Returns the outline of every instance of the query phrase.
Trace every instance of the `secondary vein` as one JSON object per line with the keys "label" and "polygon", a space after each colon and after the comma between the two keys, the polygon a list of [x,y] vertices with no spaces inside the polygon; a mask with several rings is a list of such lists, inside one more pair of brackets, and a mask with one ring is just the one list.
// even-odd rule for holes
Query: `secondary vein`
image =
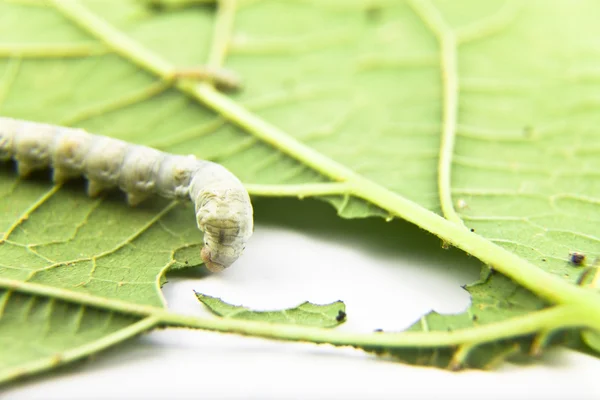
{"label": "secondary vein", "polygon": [[236,0],[220,0],[217,7],[216,18],[214,25],[213,37],[207,62],[207,66],[214,68],[222,68],[225,60],[233,27],[236,11]]}
{"label": "secondary vein", "polygon": [[464,227],[463,221],[455,211],[452,200],[451,187],[451,171],[457,126],[458,108],[458,78],[457,45],[456,37],[452,31],[445,23],[435,8],[427,1],[410,1],[409,3],[413,9],[438,40],[440,47],[440,63],[443,97],[443,107],[441,139],[438,164],[438,188],[443,215],[449,220]]}

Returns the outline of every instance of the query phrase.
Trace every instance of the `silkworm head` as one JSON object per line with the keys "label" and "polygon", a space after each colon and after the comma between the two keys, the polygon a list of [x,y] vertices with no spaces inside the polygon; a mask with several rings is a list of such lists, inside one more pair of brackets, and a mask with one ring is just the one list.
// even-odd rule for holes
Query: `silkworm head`
{"label": "silkworm head", "polygon": [[237,190],[226,190],[222,192],[208,192],[200,209],[197,214],[198,225],[204,232],[204,246],[201,253],[202,258],[208,269],[214,272],[221,271],[235,262],[242,253],[252,232],[252,209],[249,202],[242,202],[240,197],[248,194]]}
{"label": "silkworm head", "polygon": [[208,245],[205,244],[201,251],[201,257],[204,263],[208,270],[214,273],[223,271],[226,267],[222,264],[217,263],[212,261],[211,251]]}

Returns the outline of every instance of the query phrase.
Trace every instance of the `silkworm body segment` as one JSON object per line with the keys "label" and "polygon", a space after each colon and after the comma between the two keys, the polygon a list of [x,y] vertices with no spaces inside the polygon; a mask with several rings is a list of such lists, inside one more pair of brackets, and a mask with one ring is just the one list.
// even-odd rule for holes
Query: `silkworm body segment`
{"label": "silkworm body segment", "polygon": [[117,187],[124,191],[131,205],[136,205],[152,194],[183,200],[188,199],[194,203],[197,225],[204,233],[204,246],[200,254],[208,269],[215,272],[228,267],[241,255],[253,230],[253,211],[249,196],[242,184],[232,173],[220,165],[190,156],[174,155],[144,146],[130,144],[120,140],[88,133],[83,130],[0,117],[0,160],[16,159],[19,174],[24,177],[34,170],[53,167],[53,181],[60,183],[83,174],[88,180],[88,195],[95,196],[106,190]]}

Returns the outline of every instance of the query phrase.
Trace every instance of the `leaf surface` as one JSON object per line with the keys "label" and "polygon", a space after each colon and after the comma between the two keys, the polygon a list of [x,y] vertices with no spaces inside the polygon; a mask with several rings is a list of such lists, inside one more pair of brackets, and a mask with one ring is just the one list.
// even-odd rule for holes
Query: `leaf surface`
{"label": "leaf surface", "polygon": [[[479,258],[518,283],[494,274],[478,285],[470,312],[454,317],[427,315],[428,325],[443,332],[456,325],[461,329],[512,321],[555,304],[566,304],[589,316],[583,324],[600,326],[599,301],[596,293],[576,286],[583,269],[568,260],[573,251],[584,253],[589,267],[599,255],[600,169],[597,100],[600,49],[594,39],[599,33],[596,1],[492,1],[431,2],[309,1],[223,1],[219,7],[209,4],[157,9],[141,1],[0,1],[0,114],[8,116],[72,126],[177,153],[190,153],[222,163],[239,176],[254,195],[317,197],[333,204],[342,218],[377,216],[405,218]],[[58,290],[74,319],[83,298],[110,302],[108,308],[164,307],[160,287],[166,269],[198,265],[202,238],[195,227],[190,206],[169,204],[157,199],[131,211],[117,194],[96,201],[85,198],[81,182],[53,188],[43,177],[22,182],[6,167],[0,179],[0,220],[4,237],[0,250],[0,286],[38,296],[46,289]],[[173,79],[179,69],[204,66],[232,70],[244,80],[241,92],[222,95],[204,83]],[[517,283],[526,287],[529,294],[515,303],[499,301],[490,309],[487,301],[524,290]],[[556,321],[544,328],[569,328],[578,321]],[[486,309],[476,325],[469,318],[476,309]],[[32,360],[15,352],[13,366]],[[509,329],[504,336],[510,342],[516,331]]]}
{"label": "leaf surface", "polygon": [[138,318],[97,308],[90,308],[80,304],[74,304],[45,297],[24,295],[3,290],[0,293],[1,314],[0,331],[0,382],[11,380],[37,372],[56,367],[88,355],[132,337],[153,327],[155,323],[151,318]]}

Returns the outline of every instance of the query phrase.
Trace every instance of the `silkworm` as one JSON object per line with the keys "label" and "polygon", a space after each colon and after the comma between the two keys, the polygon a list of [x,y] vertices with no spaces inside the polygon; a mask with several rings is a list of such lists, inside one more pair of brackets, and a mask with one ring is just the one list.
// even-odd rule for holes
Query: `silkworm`
{"label": "silkworm", "polygon": [[151,148],[104,136],[91,134],[84,130],[0,117],[0,160],[6,161],[12,158],[16,161],[19,175],[25,177],[35,170],[51,167],[53,181],[58,184],[82,175],[88,180],[87,195],[96,196],[105,191],[118,187],[126,193],[129,205],[135,206],[152,194],[182,200],[190,200],[194,203],[197,226],[204,234],[204,245],[201,251],[201,256],[207,268],[215,273],[233,264],[242,253],[253,230],[253,210],[249,196],[239,179],[221,165],[192,156],[174,155]]}

